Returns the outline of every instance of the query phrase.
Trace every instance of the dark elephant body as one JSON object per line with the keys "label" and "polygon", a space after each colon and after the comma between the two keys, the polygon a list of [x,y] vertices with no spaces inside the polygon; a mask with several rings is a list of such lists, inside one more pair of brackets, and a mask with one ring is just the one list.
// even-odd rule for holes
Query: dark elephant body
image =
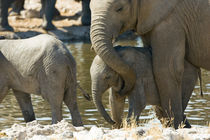
{"label": "dark elephant body", "polygon": [[115,51],[113,48],[112,40],[125,31],[131,29],[136,31],[142,38],[144,46],[152,46],[152,54],[153,70],[160,97],[161,105],[163,109],[163,116],[170,119],[174,118],[174,127],[178,128],[182,121],[183,108],[182,101],[182,81],[184,70],[184,59],[188,60],[191,64],[205,69],[210,70],[210,44],[210,7],[209,0],[139,0],[100,0],[100,5],[98,0],[91,0],[91,12],[92,16],[91,27],[91,37],[92,45],[97,54],[102,58],[104,62],[121,75],[125,83],[123,87],[120,91],[121,96],[130,92],[135,84],[136,77],[135,71],[131,69],[130,65],[124,62]]}
{"label": "dark elephant body", "polygon": [[50,104],[52,113],[52,123],[56,123],[62,120],[62,106],[63,100],[71,112],[73,126],[81,126],[82,122],[80,114],[77,106],[76,95],[77,80],[76,77],[76,63],[73,57],[63,43],[59,40],[49,35],[40,35],[28,39],[14,40],[0,40],[1,61],[0,78],[1,83],[0,88],[0,103],[7,94],[9,89],[13,90],[17,100],[23,113],[24,118],[26,122],[36,119],[35,118],[31,101],[30,93],[31,94],[41,95]]}
{"label": "dark elephant body", "polygon": [[[132,117],[132,112],[137,122],[140,114],[146,105],[156,105],[158,110],[156,110],[159,119],[161,119],[160,111],[162,111],[160,99],[158,91],[153,73],[152,66],[152,57],[150,52],[148,48],[125,47],[115,47],[115,50],[124,61],[129,64],[135,70],[137,78],[136,83],[133,90],[128,94],[129,104],[129,109],[128,118]],[[113,121],[105,111],[101,102],[101,96],[108,88],[112,88],[110,91],[110,95],[109,99],[111,108],[111,113],[116,126],[119,127],[122,122],[123,111],[124,109],[125,97],[119,95],[119,90],[121,87],[122,80],[119,75],[108,66],[103,61],[99,56],[96,56],[93,62],[90,70],[92,83],[92,92],[94,101],[99,111],[102,115],[107,121],[112,123]],[[195,85],[198,78],[198,74],[199,70],[188,62],[185,60],[185,70],[182,82],[182,98],[183,110],[185,110]],[[186,126],[190,128],[190,124],[187,122],[185,122]],[[183,121],[185,118],[184,113],[183,115]]]}

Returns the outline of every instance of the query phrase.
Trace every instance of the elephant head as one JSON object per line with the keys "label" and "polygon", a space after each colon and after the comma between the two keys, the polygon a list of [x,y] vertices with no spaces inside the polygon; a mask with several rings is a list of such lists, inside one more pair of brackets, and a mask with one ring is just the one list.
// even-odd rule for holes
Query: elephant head
{"label": "elephant head", "polygon": [[112,41],[121,33],[127,30],[132,29],[138,32],[138,34],[143,35],[148,32],[152,30],[154,26],[158,24],[162,20],[169,15],[179,1],[183,0],[91,0],[90,6],[91,10],[91,37],[92,46],[96,53],[102,58],[105,63],[118,73],[119,73],[123,80],[122,90],[119,92],[123,95],[132,89],[135,83],[136,79],[136,75],[133,69],[126,63],[120,58],[113,48]]}
{"label": "elephant head", "polygon": [[117,90],[121,87],[122,83],[122,81],[118,74],[109,67],[101,60],[99,56],[96,56],[91,66],[90,70],[92,85],[91,90],[92,88],[92,91],[93,101],[101,115],[105,118],[105,120],[111,124],[112,124],[116,123],[114,122],[106,111],[102,103],[102,94],[106,92],[105,91],[111,87],[112,87],[116,90]]}

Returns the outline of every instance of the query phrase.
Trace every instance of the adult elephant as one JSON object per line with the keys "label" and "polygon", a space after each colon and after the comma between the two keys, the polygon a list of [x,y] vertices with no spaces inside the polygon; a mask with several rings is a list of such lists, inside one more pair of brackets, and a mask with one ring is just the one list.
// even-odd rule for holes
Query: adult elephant
{"label": "adult elephant", "polygon": [[91,29],[91,37],[92,45],[95,51],[103,60],[107,64],[113,69],[120,74],[124,81],[122,85],[122,89],[119,91],[121,95],[128,93],[133,87],[135,83],[136,77],[134,70],[118,56],[113,47],[112,40],[124,31],[131,29],[135,30],[142,38],[144,46],[156,46],[152,47],[153,61],[152,59],[155,78],[160,95],[161,105],[163,109],[163,117],[175,118],[173,119],[173,123],[176,130],[181,123],[183,111],[182,107],[181,86],[181,81],[184,70],[184,58],[197,67],[201,67],[210,70],[210,44],[210,5],[209,0],[139,0],[92,0],[90,5],[92,14]]}

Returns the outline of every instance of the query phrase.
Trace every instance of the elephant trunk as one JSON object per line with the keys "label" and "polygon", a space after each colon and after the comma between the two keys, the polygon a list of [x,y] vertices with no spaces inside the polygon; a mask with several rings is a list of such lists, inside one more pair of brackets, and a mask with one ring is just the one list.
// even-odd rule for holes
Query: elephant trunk
{"label": "elephant trunk", "polygon": [[99,55],[105,63],[115,71],[121,75],[125,83],[124,84],[123,90],[119,91],[121,95],[125,94],[132,89],[135,83],[136,77],[135,72],[129,66],[129,65],[124,62],[116,52],[113,47],[112,40],[114,38],[112,37],[117,35],[119,31],[117,31],[117,30],[113,24],[109,22],[107,22],[107,18],[104,17],[106,16],[94,14],[92,16],[91,29],[91,33],[90,31],[91,37],[92,47],[93,47],[97,55]]}
{"label": "elephant trunk", "polygon": [[101,81],[99,82],[93,82],[92,85],[92,93],[93,101],[97,108],[99,112],[104,118],[107,122],[113,125],[114,124],[116,123],[114,122],[106,111],[102,103],[102,95],[106,90],[108,87],[107,88],[104,86],[100,86],[99,83],[103,82]]}

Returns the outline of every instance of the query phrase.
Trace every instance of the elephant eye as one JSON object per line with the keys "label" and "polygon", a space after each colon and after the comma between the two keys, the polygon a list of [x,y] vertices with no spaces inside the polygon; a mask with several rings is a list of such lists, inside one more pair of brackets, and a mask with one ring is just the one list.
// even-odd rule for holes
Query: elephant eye
{"label": "elephant eye", "polygon": [[123,7],[121,7],[117,9],[116,12],[121,12],[123,9]]}

